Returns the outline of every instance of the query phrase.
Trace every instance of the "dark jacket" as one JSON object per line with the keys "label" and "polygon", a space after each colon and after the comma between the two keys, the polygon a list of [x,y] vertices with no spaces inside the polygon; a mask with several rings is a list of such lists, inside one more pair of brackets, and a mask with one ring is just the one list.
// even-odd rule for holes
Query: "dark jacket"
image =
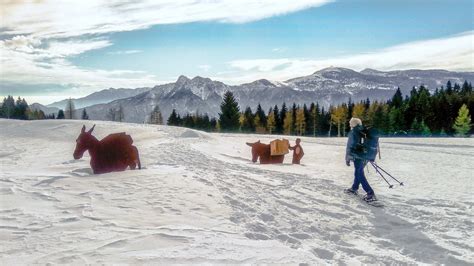
{"label": "dark jacket", "polygon": [[355,158],[354,157],[352,153],[352,152],[358,143],[359,144],[361,141],[360,131],[362,130],[362,126],[358,125],[356,127],[352,128],[350,132],[348,134],[348,139],[346,147],[346,162],[352,160],[353,162]]}

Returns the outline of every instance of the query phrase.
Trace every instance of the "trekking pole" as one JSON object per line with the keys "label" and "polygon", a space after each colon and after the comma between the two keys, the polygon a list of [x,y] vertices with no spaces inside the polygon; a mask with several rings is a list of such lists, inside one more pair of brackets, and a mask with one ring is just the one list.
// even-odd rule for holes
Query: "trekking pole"
{"label": "trekking pole", "polygon": [[375,163],[373,163],[377,168],[381,170],[397,182],[398,182],[400,186],[404,186],[404,183],[399,181],[399,180],[394,177],[389,173]]}
{"label": "trekking pole", "polygon": [[387,179],[384,176],[378,169],[375,164],[374,166],[374,164],[375,163],[370,161],[371,164],[379,175],[380,175],[389,186],[389,188],[393,188],[393,185],[389,183]]}

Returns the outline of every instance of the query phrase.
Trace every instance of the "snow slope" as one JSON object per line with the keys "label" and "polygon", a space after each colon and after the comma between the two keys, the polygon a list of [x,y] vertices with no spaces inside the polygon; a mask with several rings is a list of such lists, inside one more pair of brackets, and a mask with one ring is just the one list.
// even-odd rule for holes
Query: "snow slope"
{"label": "snow slope", "polygon": [[[379,164],[405,182],[406,186],[391,189],[370,169],[367,175],[378,196],[385,204],[384,208],[370,207],[357,198],[340,193],[351,184],[353,167],[346,167],[343,160],[345,138],[301,138],[305,154],[301,165],[291,165],[291,156],[287,156],[283,165],[258,165],[250,162],[250,150],[245,141],[269,141],[276,136],[228,134],[211,134],[175,127],[98,122],[94,133],[99,139],[110,133],[125,131],[131,134],[139,150],[144,169],[99,175],[92,175],[87,156],[80,160],[72,160],[75,141],[83,122],[62,120],[28,121],[0,120],[0,239],[0,264],[63,263],[150,264],[189,263],[280,263],[287,264],[350,263],[428,263],[457,265],[474,264],[472,175],[473,171],[474,139],[381,139],[382,159]],[[88,120],[86,127],[90,127],[94,122]]]}

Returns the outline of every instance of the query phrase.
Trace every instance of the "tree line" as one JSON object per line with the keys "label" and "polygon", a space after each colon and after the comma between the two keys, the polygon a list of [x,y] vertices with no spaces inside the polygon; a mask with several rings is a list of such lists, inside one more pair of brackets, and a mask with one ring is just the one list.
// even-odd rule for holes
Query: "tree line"
{"label": "tree line", "polygon": [[[16,101],[14,100],[13,96],[9,95],[6,97],[4,97],[3,101],[0,107],[0,118],[27,120],[55,119],[77,119],[77,111],[74,106],[72,98],[67,101],[65,110],[60,109],[57,114],[45,114],[44,111],[36,109],[32,111],[24,98],[18,97]],[[88,120],[89,117],[85,108],[79,117],[84,120]]]}
{"label": "tree line", "polygon": [[432,94],[424,85],[413,89],[404,98],[399,87],[392,98],[386,101],[375,101],[371,102],[369,98],[356,103],[349,98],[348,102],[333,106],[326,109],[317,103],[298,105],[294,103],[288,107],[284,102],[281,106],[275,105],[265,112],[259,103],[254,113],[248,106],[242,112],[237,101],[231,92],[225,92],[218,119],[211,118],[206,114],[187,114],[182,118],[174,109],[168,119],[168,125],[181,126],[210,131],[292,135],[305,136],[344,136],[349,132],[348,122],[352,116],[362,119],[364,125],[377,128],[382,135],[389,136],[445,136],[474,134],[470,114],[474,113],[474,95],[471,84],[466,81],[461,85],[448,81],[445,87],[437,88]]}
{"label": "tree line", "polygon": [[[474,134],[470,114],[474,113],[474,95],[471,84],[466,81],[461,85],[448,81],[445,87],[437,88],[432,94],[424,85],[413,89],[404,98],[399,87],[392,98],[386,101],[375,101],[371,102],[369,98],[356,103],[349,98],[347,102],[325,108],[317,103],[298,105],[294,103],[288,106],[284,103],[272,107],[265,112],[259,103],[254,112],[250,107],[240,110],[239,105],[231,91],[226,92],[220,107],[220,112],[217,118],[211,117],[207,114],[186,114],[182,116],[174,109],[166,121],[168,125],[192,128],[207,131],[294,135],[303,136],[345,136],[350,129],[347,124],[351,117],[359,117],[365,125],[377,128],[382,135],[389,136],[445,136]],[[12,95],[4,98],[3,102],[0,108],[0,117],[15,119],[78,119],[72,98],[67,101],[65,111],[59,110],[58,114],[45,115],[43,111],[39,110],[31,111],[26,101],[20,97],[15,101]],[[123,108],[120,106],[106,111],[106,120],[123,122],[125,116]],[[157,104],[146,120],[150,124],[162,124],[166,123]],[[80,119],[89,119],[86,109],[83,109]]]}

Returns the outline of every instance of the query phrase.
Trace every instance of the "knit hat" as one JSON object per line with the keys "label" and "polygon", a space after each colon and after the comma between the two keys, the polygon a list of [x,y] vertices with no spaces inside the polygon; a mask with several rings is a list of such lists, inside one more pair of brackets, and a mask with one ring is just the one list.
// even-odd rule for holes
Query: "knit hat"
{"label": "knit hat", "polygon": [[362,121],[358,118],[352,117],[349,122],[351,128],[353,128],[357,126],[358,125],[362,125]]}

